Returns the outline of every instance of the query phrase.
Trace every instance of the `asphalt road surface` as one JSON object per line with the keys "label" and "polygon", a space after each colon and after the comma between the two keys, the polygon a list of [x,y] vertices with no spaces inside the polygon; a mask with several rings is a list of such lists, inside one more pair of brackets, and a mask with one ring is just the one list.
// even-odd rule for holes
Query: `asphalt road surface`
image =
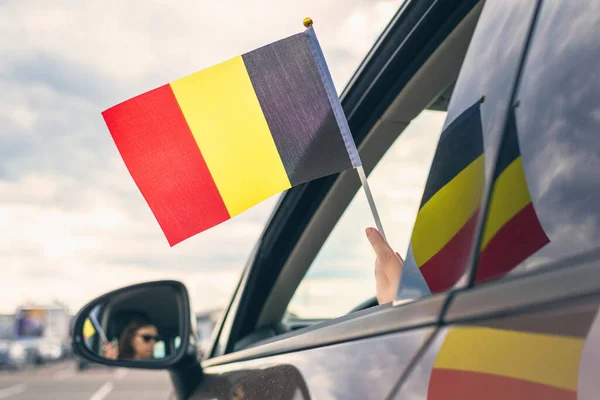
{"label": "asphalt road surface", "polygon": [[133,399],[162,400],[172,399],[171,384],[168,374],[163,371],[151,371],[93,366],[81,372],[76,371],[73,363],[67,362],[58,364],[29,369],[18,372],[0,371],[0,399],[17,400],[129,400]]}

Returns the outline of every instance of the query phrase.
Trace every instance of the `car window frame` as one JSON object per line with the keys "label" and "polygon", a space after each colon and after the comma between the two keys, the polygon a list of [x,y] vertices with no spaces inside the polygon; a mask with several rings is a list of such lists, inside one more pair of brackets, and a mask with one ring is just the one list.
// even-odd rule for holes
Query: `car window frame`
{"label": "car window frame", "polygon": [[[388,28],[378,41],[369,57],[359,68],[360,73],[353,78],[352,86],[344,91],[341,100],[357,145],[361,144],[381,116],[420,68],[458,25],[482,1],[478,0],[464,0],[449,4],[431,0],[409,2],[401,7]],[[288,190],[281,198],[256,246],[241,277],[236,291],[216,330],[210,353],[206,360],[233,353],[236,342],[252,331],[257,316],[253,306],[259,310],[264,304],[256,304],[256,292],[271,291],[273,282],[259,281],[267,272],[277,274],[277,262],[289,256],[291,248],[306,226],[308,217],[320,203],[339,175],[333,175]],[[295,232],[282,232],[292,219],[297,226]],[[301,215],[297,212],[305,205]],[[289,243],[282,243],[283,236]],[[360,92],[356,87],[364,87]]]}
{"label": "car window frame", "polygon": [[208,358],[202,361],[202,367],[207,368],[221,365],[250,360],[338,344],[373,336],[401,332],[416,329],[437,327],[443,311],[446,307],[452,292],[445,292],[413,301],[400,307],[388,303],[330,320],[325,321],[317,325],[290,332],[257,342],[245,348],[219,356]]}

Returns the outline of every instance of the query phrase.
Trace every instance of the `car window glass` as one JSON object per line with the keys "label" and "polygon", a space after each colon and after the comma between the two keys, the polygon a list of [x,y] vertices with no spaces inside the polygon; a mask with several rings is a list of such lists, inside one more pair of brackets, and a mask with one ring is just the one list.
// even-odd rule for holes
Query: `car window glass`
{"label": "car window glass", "polygon": [[[295,293],[288,307],[288,315],[297,318],[333,318],[347,313],[359,304],[375,297],[374,261],[374,253],[364,233],[364,227],[375,225],[365,195],[361,187],[327,239]],[[380,161],[369,177],[369,182],[388,241],[399,252],[406,248],[436,146],[446,114],[442,111],[425,110],[405,129]]]}
{"label": "car window glass", "polygon": [[[452,288],[465,272],[470,249],[471,249],[485,181],[482,117],[481,110],[482,101],[478,100],[448,125],[441,134],[420,203],[410,242],[401,285],[397,296],[398,300],[408,300],[432,293],[442,292]],[[417,280],[421,281],[423,285],[414,285]]]}
{"label": "car window glass", "polygon": [[513,275],[540,267],[551,261],[571,256],[600,247],[600,123],[600,77],[597,66],[600,62],[600,43],[595,39],[600,25],[600,11],[595,1],[596,12],[591,11],[588,4],[550,0],[542,4],[526,59],[514,107],[510,112],[496,172],[493,190],[483,237],[476,280],[482,282],[508,274]]}
{"label": "car window glass", "polygon": [[[487,1],[484,6],[464,61],[448,107],[448,115],[423,196],[408,250],[404,273],[423,277],[432,293],[438,293],[453,288],[466,286],[470,274],[469,263],[475,241],[486,182],[490,181],[496,155],[520,60],[525,48],[528,28],[535,12],[535,2],[503,1]],[[407,285],[408,279],[403,279],[403,286],[398,290],[397,300],[406,300],[422,295]]]}

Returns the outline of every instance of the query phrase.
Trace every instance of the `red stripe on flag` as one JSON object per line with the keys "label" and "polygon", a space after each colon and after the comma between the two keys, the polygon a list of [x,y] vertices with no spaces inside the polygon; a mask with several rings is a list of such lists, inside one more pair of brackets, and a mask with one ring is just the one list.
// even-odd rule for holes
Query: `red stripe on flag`
{"label": "red stripe on flag", "polygon": [[479,210],[476,210],[472,216],[445,246],[419,268],[430,289],[434,293],[442,292],[447,290],[454,286],[466,271],[467,263],[476,227],[477,217]]}
{"label": "red stripe on flag", "polygon": [[549,239],[541,226],[532,203],[529,203],[501,228],[490,241],[482,252],[478,269],[476,281],[481,282],[494,278],[507,273],[548,243]]}
{"label": "red stripe on flag", "polygon": [[230,218],[229,214],[169,84],[165,85],[128,100],[109,109],[102,113],[109,130],[122,157],[136,184],[147,202],[171,246],[175,245],[191,236],[218,224]]}
{"label": "red stripe on flag", "polygon": [[528,400],[533,399],[556,400],[576,400],[577,396],[576,392],[569,390],[524,380],[489,374],[476,372],[434,368],[430,378],[427,400],[478,400],[482,399],[491,400]]}

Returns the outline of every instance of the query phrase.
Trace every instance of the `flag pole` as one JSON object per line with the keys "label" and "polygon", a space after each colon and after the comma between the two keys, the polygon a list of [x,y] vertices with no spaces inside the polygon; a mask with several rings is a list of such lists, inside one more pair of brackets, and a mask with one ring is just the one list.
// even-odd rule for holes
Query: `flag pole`
{"label": "flag pole", "polygon": [[108,339],[101,326],[95,315],[96,314],[90,313],[89,316],[90,320],[99,334],[104,344],[105,343],[109,343]]}
{"label": "flag pole", "polygon": [[360,178],[363,188],[367,198],[368,203],[374,218],[376,226],[378,230],[381,234],[386,242],[388,242],[384,231],[382,225],[375,203],[369,186],[365,172],[363,168],[362,164],[356,168],[356,169]]}
{"label": "flag pole", "polygon": [[309,34],[309,38],[312,39],[314,45],[312,51],[323,79],[328,97],[347,149],[353,166],[357,171],[368,201],[377,229],[386,241],[387,241],[375,203],[359,155],[339,98],[336,92],[334,84],[323,54],[313,29],[313,21],[309,16],[303,20],[303,24]]}

